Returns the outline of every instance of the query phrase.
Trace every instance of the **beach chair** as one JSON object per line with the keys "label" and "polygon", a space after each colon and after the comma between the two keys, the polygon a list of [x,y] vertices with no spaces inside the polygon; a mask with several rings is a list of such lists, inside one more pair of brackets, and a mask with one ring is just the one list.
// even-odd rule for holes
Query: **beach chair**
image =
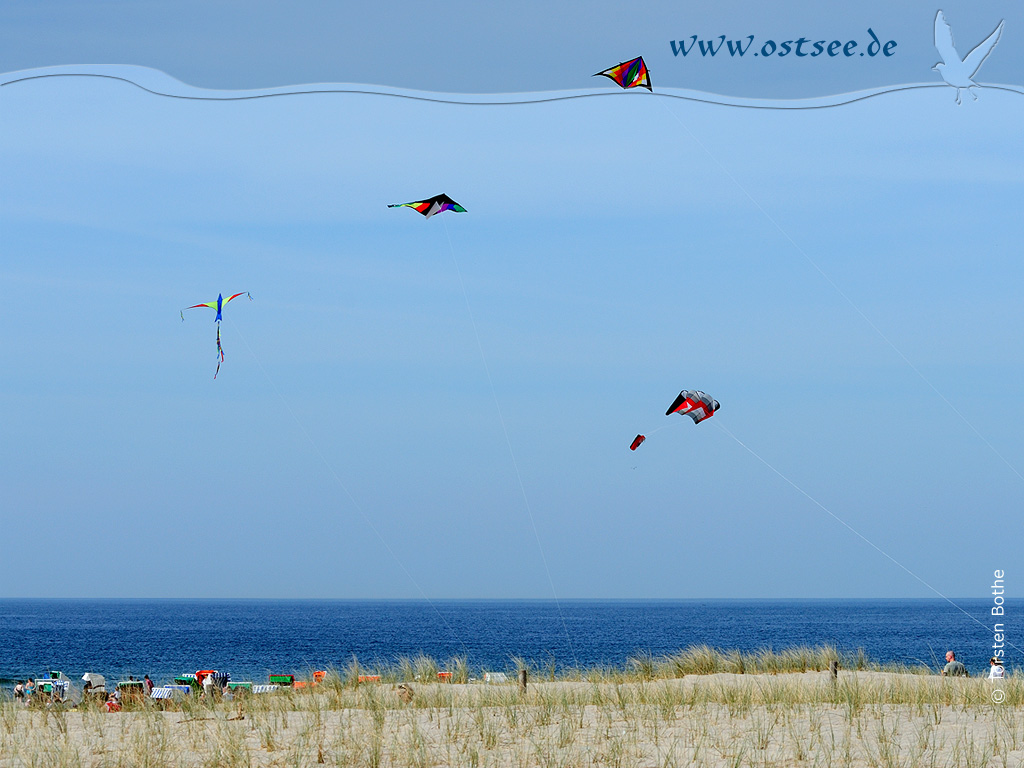
{"label": "beach chair", "polygon": [[190,693],[191,688],[187,686],[164,686],[162,687],[155,687],[151,692],[150,697],[155,700],[182,700]]}
{"label": "beach chair", "polygon": [[83,683],[87,682],[91,684],[91,690],[97,690],[101,691],[105,690],[105,680],[104,676],[96,673],[87,673],[82,676]]}
{"label": "beach chair", "polygon": [[326,676],[326,671],[314,671],[312,681],[295,681],[293,684],[293,688],[298,689],[302,689],[318,685]]}
{"label": "beach chair", "polygon": [[194,691],[200,689],[201,687],[196,678],[196,674],[185,674],[174,677],[174,681],[175,685],[180,686],[187,686]]}
{"label": "beach chair", "polygon": [[214,687],[219,691],[229,684],[230,680],[230,674],[225,672],[215,672],[211,675]]}
{"label": "beach chair", "polygon": [[106,698],[105,681],[104,676],[96,673],[85,673],[82,678],[83,683],[91,686],[84,693],[84,700],[100,698],[101,700]]}

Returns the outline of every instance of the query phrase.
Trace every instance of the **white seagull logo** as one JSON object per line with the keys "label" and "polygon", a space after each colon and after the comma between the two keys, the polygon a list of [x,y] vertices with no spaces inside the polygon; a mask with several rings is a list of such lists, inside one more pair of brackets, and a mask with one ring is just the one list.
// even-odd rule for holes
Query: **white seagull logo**
{"label": "white seagull logo", "polygon": [[935,45],[943,60],[931,68],[939,73],[945,82],[956,89],[956,103],[961,104],[960,90],[966,88],[976,101],[978,97],[969,89],[978,87],[973,78],[977,73],[981,65],[994,48],[1000,37],[1005,21],[1000,22],[994,31],[965,57],[961,59],[954,46],[952,31],[944,16],[943,11],[939,10],[935,18],[934,27],[934,37]]}

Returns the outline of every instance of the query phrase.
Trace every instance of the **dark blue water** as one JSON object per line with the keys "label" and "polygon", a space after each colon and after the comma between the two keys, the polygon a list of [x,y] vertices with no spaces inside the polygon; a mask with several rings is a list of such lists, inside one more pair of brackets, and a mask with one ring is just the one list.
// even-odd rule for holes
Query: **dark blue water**
{"label": "dark blue water", "polygon": [[[473,671],[510,669],[512,656],[522,657],[539,667],[624,666],[629,656],[641,651],[664,656],[696,643],[747,652],[828,643],[850,653],[862,648],[872,661],[934,664],[952,647],[972,671],[986,669],[993,642],[991,599],[955,600],[968,615],[943,600],[698,600],[676,601],[440,601],[202,600],[0,600],[0,682],[39,676],[54,668],[77,680],[85,671],[113,676],[150,674],[157,683],[200,668],[228,671],[234,679],[266,680],[268,673],[305,673],[312,669],[348,666],[354,654],[365,666],[423,653],[440,661],[465,654]],[[1008,600],[1003,621],[1008,642],[1024,648],[1024,599]],[[1024,662],[1021,652],[1008,646],[1007,658],[1010,669]]]}

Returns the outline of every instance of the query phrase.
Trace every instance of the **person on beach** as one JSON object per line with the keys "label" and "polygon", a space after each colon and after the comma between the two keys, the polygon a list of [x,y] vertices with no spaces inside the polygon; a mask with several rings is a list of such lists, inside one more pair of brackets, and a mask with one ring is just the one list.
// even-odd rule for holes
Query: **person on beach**
{"label": "person on beach", "polygon": [[942,676],[961,677],[969,677],[969,674],[965,666],[961,662],[956,661],[954,652],[950,650],[946,654],[946,659],[947,663],[941,673]]}
{"label": "person on beach", "polygon": [[150,677],[147,673],[144,677],[144,684],[147,698],[152,694],[154,686],[153,682],[151,681]]}
{"label": "person on beach", "polygon": [[988,679],[1003,679],[1005,675],[1005,671],[1002,665],[1002,659],[993,656],[990,660],[990,665],[991,665]]}
{"label": "person on beach", "polygon": [[117,712],[121,711],[121,703],[117,700],[116,691],[115,693],[109,694],[105,703],[106,712]]}
{"label": "person on beach", "polygon": [[35,684],[33,679],[29,678],[26,682],[24,689],[25,697],[25,705],[27,706],[31,704],[31,699],[35,692]]}
{"label": "person on beach", "polygon": [[17,682],[14,688],[14,696],[17,703],[24,703],[25,693],[25,688],[23,683]]}
{"label": "person on beach", "polygon": [[203,679],[202,684],[204,692],[204,698],[212,704],[214,692],[214,680],[212,674],[207,674]]}

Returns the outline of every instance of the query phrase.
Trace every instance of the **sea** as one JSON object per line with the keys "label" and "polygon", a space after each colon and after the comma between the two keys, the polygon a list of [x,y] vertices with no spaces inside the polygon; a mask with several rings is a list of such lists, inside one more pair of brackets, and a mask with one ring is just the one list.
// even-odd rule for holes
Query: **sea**
{"label": "sea", "polygon": [[995,642],[995,622],[1002,622],[1008,672],[1024,662],[1024,599],[1006,599],[1004,616],[992,616],[993,598],[945,600],[935,599],[479,600],[350,600],[0,599],[0,686],[59,670],[75,681],[88,671],[116,679],[149,674],[158,685],[184,673],[208,668],[230,673],[232,680],[267,681],[269,674],[306,674],[315,669],[347,669],[354,658],[364,667],[384,666],[423,654],[440,662],[465,657],[471,673],[514,670],[520,659],[539,670],[625,668],[631,656],[666,656],[695,644],[745,652],[829,644],[849,655],[862,650],[871,662],[939,667],[947,650],[953,649],[973,674],[985,670]]}

